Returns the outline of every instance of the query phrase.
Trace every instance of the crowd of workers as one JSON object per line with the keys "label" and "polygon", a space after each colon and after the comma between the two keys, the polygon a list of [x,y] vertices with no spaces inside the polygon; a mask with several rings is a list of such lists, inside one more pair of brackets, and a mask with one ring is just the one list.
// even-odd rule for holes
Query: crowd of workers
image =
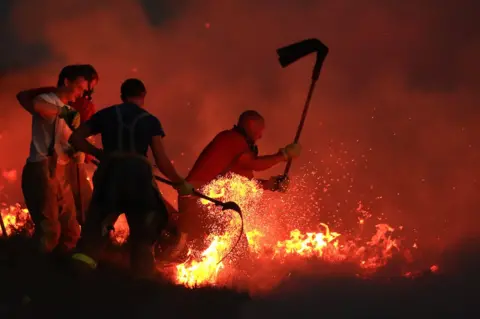
{"label": "crowd of workers", "polygon": [[[186,178],[179,174],[166,153],[164,143],[165,132],[159,119],[144,108],[147,90],[142,80],[132,78],[125,80],[121,86],[119,103],[97,111],[91,98],[100,78],[93,66],[77,64],[64,67],[59,74],[56,86],[38,88],[22,91],[16,95],[19,103],[32,117],[32,134],[29,154],[22,172],[22,189],[27,207],[35,226],[33,240],[36,252],[44,256],[67,259],[78,269],[95,269],[109,238],[109,231],[120,214],[125,213],[130,231],[130,267],[133,273],[143,277],[155,274],[156,262],[152,247],[157,243],[161,231],[171,226],[167,204],[162,197],[154,177],[153,167],[147,156],[149,147],[156,166],[163,175],[171,181],[178,192],[178,205],[179,219],[174,226],[178,231],[176,239],[163,257],[175,260],[189,247],[203,242],[208,233],[208,220],[202,211],[193,192],[218,177],[232,172],[253,179],[255,171],[264,171],[280,163],[299,156],[301,151],[300,144],[288,144],[272,155],[259,155],[256,143],[262,136],[266,122],[258,111],[248,110],[241,114],[236,125],[217,134],[201,153]],[[285,191],[290,180],[284,176],[274,176],[267,180],[258,180],[264,189],[272,191]],[[93,191],[87,178],[85,163],[93,162],[98,166],[93,176]],[[101,148],[94,144],[96,134],[101,136]]]}

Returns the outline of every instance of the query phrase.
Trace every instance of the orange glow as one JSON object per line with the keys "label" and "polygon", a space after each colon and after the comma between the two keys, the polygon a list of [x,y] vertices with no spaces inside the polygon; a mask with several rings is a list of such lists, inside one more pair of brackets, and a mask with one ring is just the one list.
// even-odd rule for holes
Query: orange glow
{"label": "orange glow", "polygon": [[[270,261],[279,264],[298,261],[299,259],[316,259],[331,263],[348,262],[357,264],[358,268],[370,273],[387,264],[395,252],[401,249],[400,242],[390,236],[396,230],[387,224],[376,224],[376,231],[371,238],[363,243],[331,230],[326,223],[318,223],[318,230],[306,231],[296,228],[286,234],[281,231],[272,231],[269,223],[272,219],[268,211],[272,207],[260,205],[265,195],[258,182],[236,175],[230,175],[213,181],[202,189],[203,193],[223,201],[233,201],[239,204],[244,215],[245,234],[248,240],[248,253],[259,263]],[[224,279],[236,271],[234,263],[228,259],[220,263],[221,259],[229,252],[240,231],[240,217],[235,213],[223,212],[217,207],[207,201],[199,200],[198,204],[206,207],[209,214],[213,214],[225,226],[212,229],[212,233],[206,240],[208,248],[201,252],[190,251],[191,257],[188,261],[175,267],[172,279],[175,283],[191,288],[209,285],[225,285]],[[25,231],[30,235],[33,230],[28,212],[18,204],[13,206],[4,206],[1,211],[9,235],[16,231]],[[113,243],[119,245],[125,244],[130,231],[125,217],[122,213],[115,224],[115,230],[111,236]],[[363,227],[367,217],[365,213],[359,225]],[[438,266],[432,266],[431,272],[438,272]],[[412,276],[408,272],[405,276]],[[361,205],[357,211],[362,210]]]}

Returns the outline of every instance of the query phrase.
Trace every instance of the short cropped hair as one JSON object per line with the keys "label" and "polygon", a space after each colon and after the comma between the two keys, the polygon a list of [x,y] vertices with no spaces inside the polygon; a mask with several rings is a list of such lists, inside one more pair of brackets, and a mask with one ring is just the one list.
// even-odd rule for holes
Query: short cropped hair
{"label": "short cropped hair", "polygon": [[58,77],[57,86],[58,87],[64,86],[65,80],[73,81],[79,77],[84,77],[89,83],[93,80],[98,80],[98,73],[92,65],[88,64],[78,64],[74,65],[68,65],[63,68],[60,73]]}
{"label": "short cropped hair", "polygon": [[254,110],[249,110],[245,111],[239,116],[237,125],[240,126],[242,126],[247,122],[251,120],[264,120],[263,116],[258,112]]}
{"label": "short cropped hair", "polygon": [[145,96],[146,92],[146,88],[142,81],[138,79],[134,78],[131,78],[124,81],[121,86],[121,97],[122,101],[124,101],[129,98],[136,98]]}

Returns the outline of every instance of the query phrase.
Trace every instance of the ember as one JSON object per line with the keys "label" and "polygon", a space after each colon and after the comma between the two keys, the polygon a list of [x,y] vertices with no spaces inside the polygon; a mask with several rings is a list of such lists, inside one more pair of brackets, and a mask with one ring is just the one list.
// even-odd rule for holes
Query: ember
{"label": "ember", "polygon": [[[366,273],[373,273],[380,267],[385,266],[395,253],[402,249],[399,241],[391,236],[395,229],[387,224],[376,224],[376,233],[363,242],[331,230],[327,224],[321,223],[317,225],[318,230],[304,231],[299,226],[286,233],[271,223],[275,220],[272,210],[279,210],[270,204],[265,205],[264,200],[266,195],[258,183],[237,175],[230,175],[213,181],[202,189],[203,193],[223,201],[233,201],[239,204],[243,211],[245,232],[248,242],[249,253],[255,263],[270,262],[277,264],[291,263],[303,259],[315,259],[330,263],[346,262],[355,264]],[[191,257],[188,262],[176,266],[172,278],[174,282],[191,288],[209,285],[226,285],[225,278],[236,271],[234,261],[220,261],[230,250],[239,235],[241,221],[236,213],[222,212],[221,209],[206,201],[199,200],[199,205],[203,205],[219,222],[220,227],[213,226],[207,242],[207,249],[202,252],[190,251]],[[34,232],[28,211],[18,204],[11,206],[3,205],[1,213],[6,225],[8,235],[21,231],[30,235]],[[114,226],[115,230],[111,235],[112,243],[119,245],[125,244],[130,231],[125,216],[120,215]],[[358,224],[363,227],[370,214],[361,206],[356,210],[362,214]],[[432,272],[438,271],[438,267],[434,266]],[[412,276],[408,272],[405,276]],[[303,228],[309,228],[306,224]]]}
{"label": "ember", "polygon": [[[385,223],[377,225],[377,231],[370,240],[360,245],[336,232],[332,232],[326,224],[320,223],[324,231],[314,232],[303,232],[297,228],[290,232],[290,238],[285,239],[277,238],[282,235],[273,231],[274,238],[271,237],[272,232],[267,218],[261,216],[270,216],[260,202],[264,192],[256,182],[237,175],[230,175],[226,177],[217,179],[204,187],[203,192],[212,197],[219,198],[223,201],[233,201],[239,204],[244,214],[245,220],[245,230],[247,235],[250,252],[258,260],[275,260],[280,263],[284,263],[287,259],[302,258],[315,258],[330,262],[339,262],[343,261],[356,262],[360,268],[371,271],[384,266],[396,250],[400,249],[399,244],[389,236],[394,229]],[[225,233],[217,233],[214,227],[212,236],[208,239],[211,245],[201,254],[202,258],[198,260],[192,260],[185,264],[177,266],[176,282],[191,287],[216,284],[223,284],[214,280],[219,277],[219,273],[233,271],[230,266],[223,263],[217,264],[224,256],[234,242],[239,231],[240,221],[236,214],[221,214],[218,208],[206,201],[198,201],[207,206],[210,214],[215,214],[217,218],[231,220]]]}

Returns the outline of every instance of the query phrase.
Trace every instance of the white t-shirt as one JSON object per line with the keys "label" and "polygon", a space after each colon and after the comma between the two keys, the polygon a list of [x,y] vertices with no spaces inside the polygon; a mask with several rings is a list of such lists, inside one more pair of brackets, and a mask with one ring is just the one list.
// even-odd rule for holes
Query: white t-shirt
{"label": "white t-shirt", "polygon": [[[58,163],[63,165],[68,163],[70,159],[67,152],[71,146],[69,145],[68,140],[72,132],[68,126],[64,119],[56,118],[52,120],[47,120],[43,118],[37,113],[33,113],[32,122],[32,138],[30,146],[30,153],[27,162],[38,162],[46,159],[48,155],[48,150],[52,142],[52,137],[54,128],[54,124],[56,121],[55,134],[55,148],[58,158]],[[52,104],[61,107],[65,105],[58,97],[55,93],[40,94],[38,97]]]}

